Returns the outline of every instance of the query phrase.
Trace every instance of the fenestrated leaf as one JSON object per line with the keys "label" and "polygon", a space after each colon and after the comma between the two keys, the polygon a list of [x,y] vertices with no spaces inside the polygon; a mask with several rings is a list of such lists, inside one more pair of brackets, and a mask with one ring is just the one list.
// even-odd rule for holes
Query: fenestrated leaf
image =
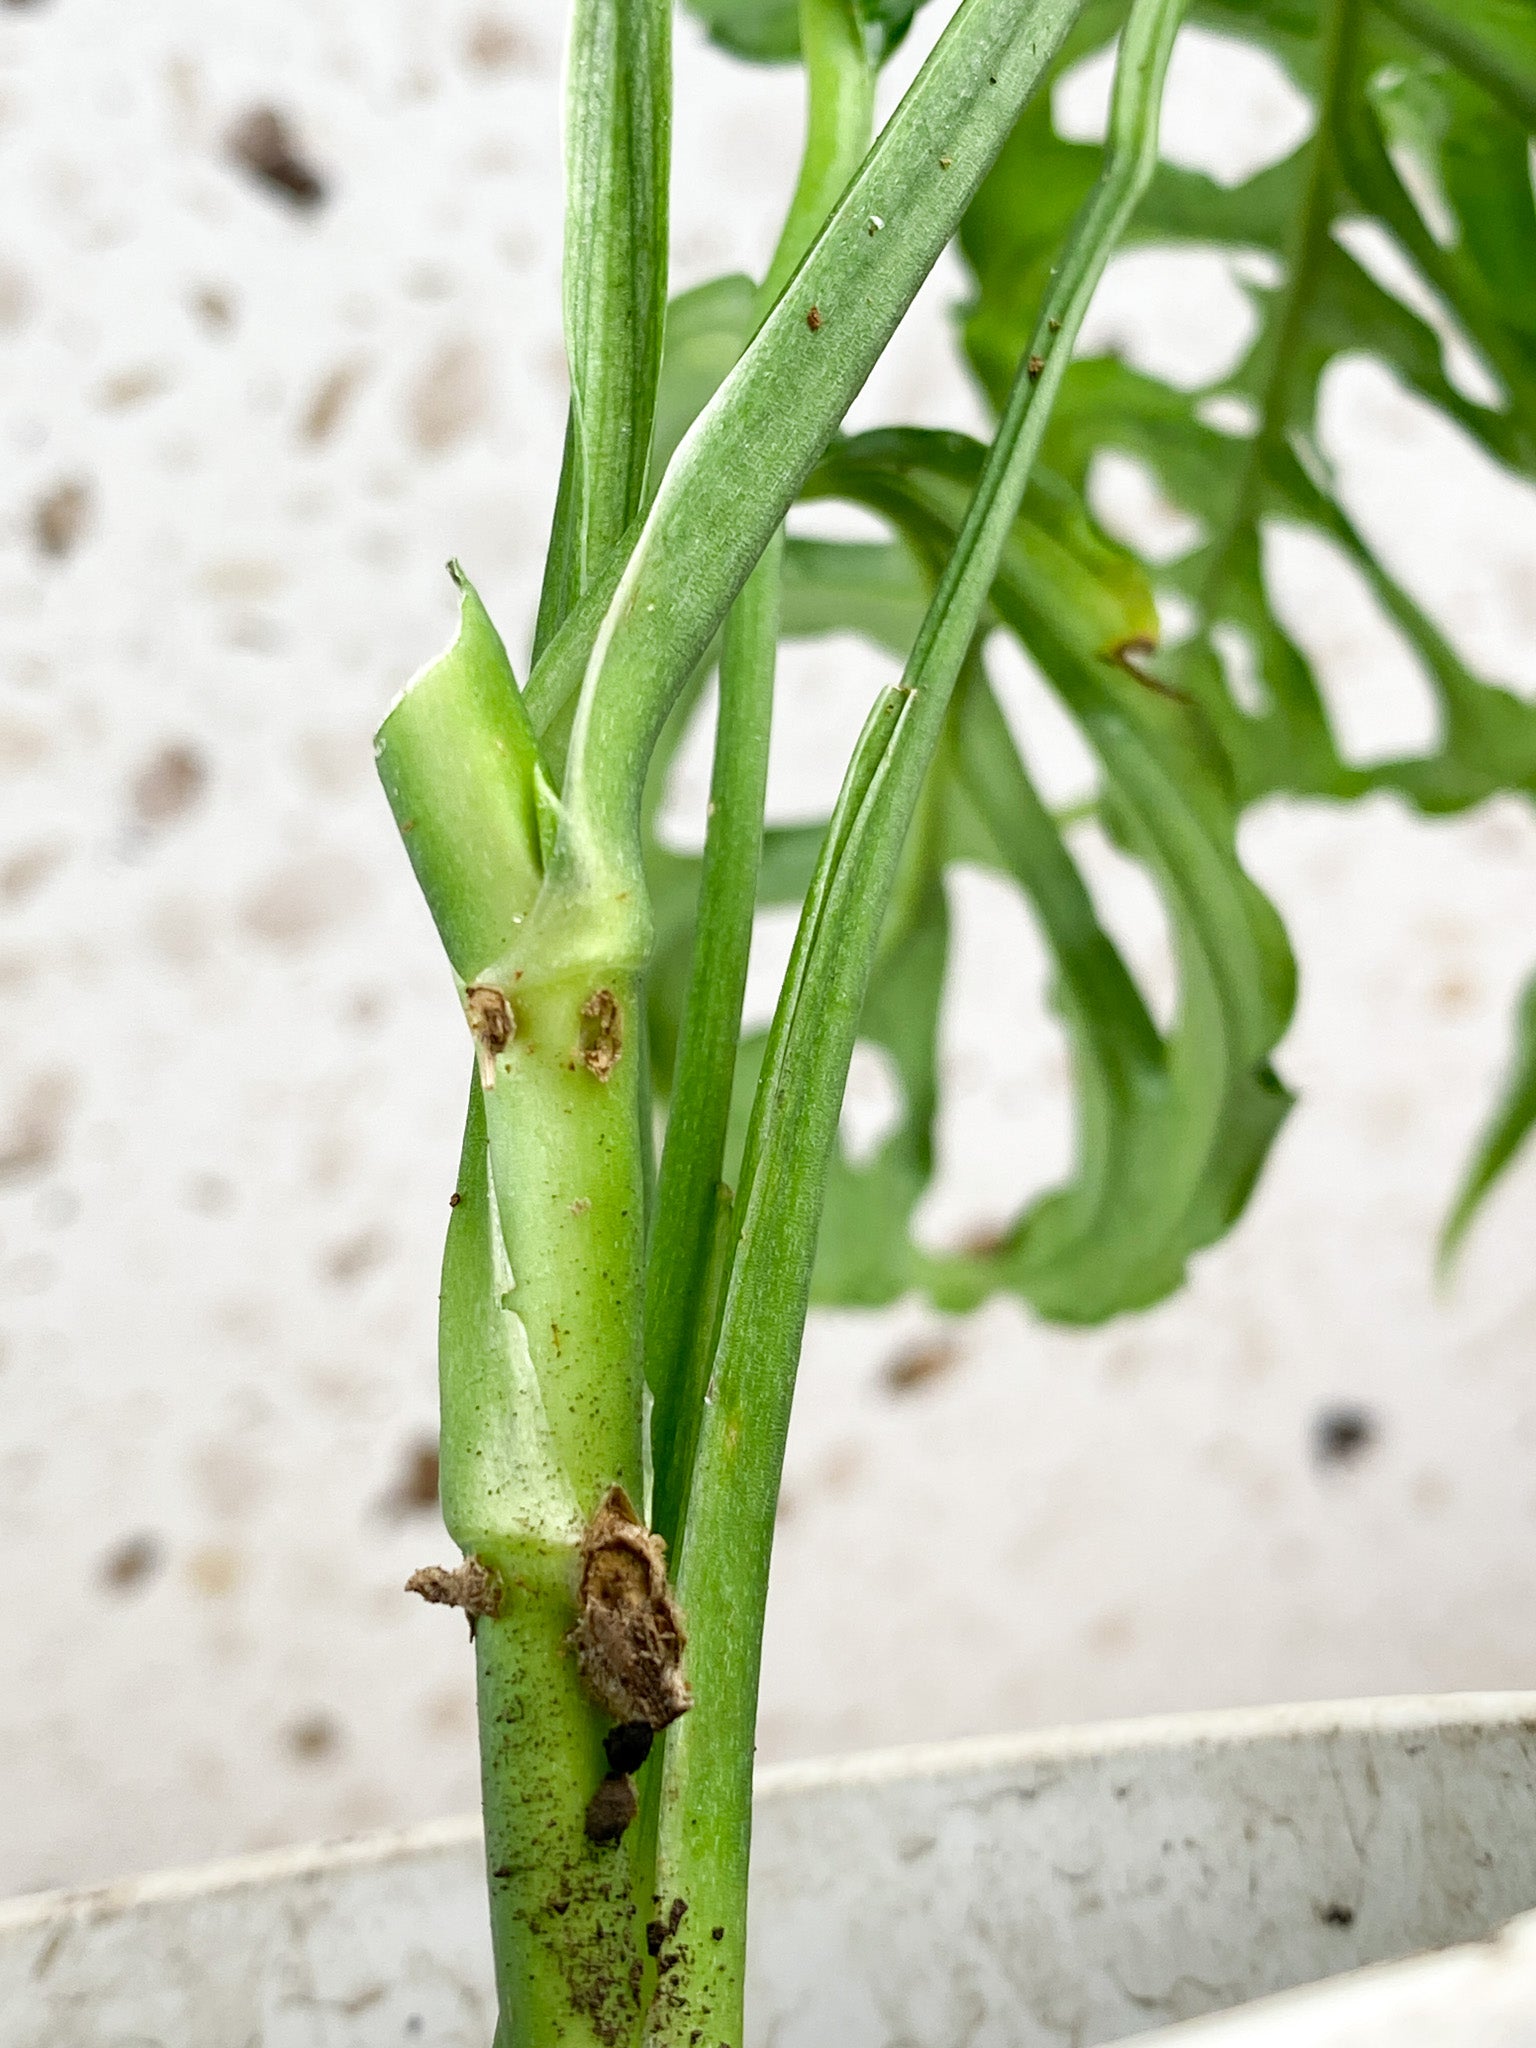
{"label": "fenestrated leaf", "polygon": [[[1275,913],[1241,869],[1234,844],[1238,797],[1220,748],[1197,707],[1151,684],[1118,656],[1147,635],[1140,579],[1126,577],[1123,610],[1114,618],[1107,576],[1087,602],[1077,576],[1064,576],[1021,522],[993,590],[994,610],[1022,638],[1099,756],[1118,837],[1150,871],[1169,910],[1180,977],[1179,1015],[1165,1038],[1156,1031],[1139,990],[1103,930],[1057,829],[1039,802],[983,679],[974,676],[956,703],[950,744],[934,765],[929,889],[946,859],[980,859],[1008,874],[1026,891],[1056,963],[1060,1007],[1073,1041],[1079,1092],[1078,1166],[1071,1186],[1037,1204],[999,1243],[955,1256],[930,1255],[896,1234],[931,1171],[932,1045],[920,1045],[939,981],[916,947],[911,962],[894,942],[886,953],[892,1012],[882,1017],[878,974],[865,1030],[893,1055],[910,1098],[907,1119],[870,1168],[839,1166],[824,1232],[820,1287],[830,1298],[876,1300],[920,1284],[945,1308],[969,1307],[998,1285],[1011,1287],[1060,1320],[1090,1320],[1156,1300],[1180,1283],[1188,1257],[1229,1228],[1245,1201],[1290,1099],[1268,1063],[1294,1001],[1294,967]],[[818,471],[812,488],[848,497],[900,523],[912,541],[942,555],[959,521],[982,451],[959,435],[890,430],[838,444]],[[942,919],[930,909],[924,939],[941,943]]]}
{"label": "fenestrated leaf", "polygon": [[[1047,449],[1054,467],[1081,489],[1094,454],[1113,447],[1146,463],[1169,498],[1199,522],[1202,540],[1157,575],[1192,605],[1195,633],[1160,661],[1159,674],[1201,702],[1220,734],[1246,799],[1277,789],[1345,797],[1392,787],[1426,810],[1458,809],[1502,787],[1536,788],[1536,708],[1468,669],[1346,516],[1318,443],[1317,394],[1328,365],[1347,355],[1370,354],[1513,471],[1536,478],[1536,218],[1523,109],[1536,105],[1536,9],[1490,0],[1468,9],[1434,0],[1400,0],[1387,14],[1302,0],[1236,0],[1199,11],[1211,26],[1270,50],[1318,105],[1318,131],[1289,158],[1229,190],[1195,172],[1162,166],[1127,240],[1265,252],[1281,267],[1276,289],[1248,286],[1259,328],[1245,359],[1217,383],[1186,392],[1105,358],[1075,365],[1054,416]],[[1315,674],[1274,613],[1260,560],[1259,524],[1273,517],[1315,528],[1347,553],[1420,657],[1442,708],[1443,741],[1431,752],[1359,767],[1344,762]],[[1054,135],[1048,94],[1032,101],[965,219],[961,240],[978,282],[965,340],[979,375],[997,393],[1012,373],[1067,211],[1092,175],[1100,151]],[[1338,234],[1363,219],[1386,231],[1504,389],[1500,404],[1480,405],[1448,380],[1437,335],[1363,269]],[[1253,649],[1261,703],[1238,704],[1212,635],[1236,627]],[[1213,399],[1246,408],[1258,425],[1248,437],[1208,425]],[[1063,63],[1113,26],[1103,10],[1085,19]]]}
{"label": "fenestrated leaf", "polygon": [[[1504,789],[1536,794],[1536,706],[1469,666],[1347,515],[1318,439],[1321,379],[1343,357],[1371,357],[1513,474],[1536,480],[1536,206],[1532,190],[1531,128],[1536,127],[1536,6],[1513,0],[1210,0],[1194,18],[1271,53],[1314,104],[1316,131],[1287,159],[1230,190],[1195,172],[1162,166],[1127,240],[1265,254],[1277,268],[1274,287],[1247,286],[1258,328],[1244,359],[1216,383],[1185,391],[1105,357],[1074,366],[1054,415],[1046,452],[1055,469],[1081,492],[1095,454],[1112,448],[1145,463],[1170,501],[1198,522],[1199,540],[1156,575],[1189,603],[1194,631],[1156,661],[1157,675],[1203,708],[1231,763],[1242,803],[1276,790],[1345,799],[1388,788],[1426,812],[1458,811]],[[1439,710],[1438,734],[1423,750],[1361,765],[1346,759],[1316,673],[1273,606],[1260,542],[1263,521],[1285,521],[1320,534],[1349,561],[1418,657]],[[1049,94],[1032,101],[967,215],[961,241],[978,286],[965,329],[968,352],[987,389],[1000,394],[1018,361],[1066,213],[1091,177],[1100,151],[1054,133]],[[1478,359],[1490,388],[1484,403],[1448,375],[1440,335],[1357,261],[1362,226],[1387,238]],[[1513,1126],[1502,1113],[1474,1162],[1452,1224],[1452,1239],[1471,1214]],[[1061,57],[1061,69],[1113,32],[1115,9],[1092,6]],[[1251,674],[1237,682],[1221,656],[1236,643],[1252,655]],[[1254,431],[1216,430],[1223,425],[1250,416]]]}

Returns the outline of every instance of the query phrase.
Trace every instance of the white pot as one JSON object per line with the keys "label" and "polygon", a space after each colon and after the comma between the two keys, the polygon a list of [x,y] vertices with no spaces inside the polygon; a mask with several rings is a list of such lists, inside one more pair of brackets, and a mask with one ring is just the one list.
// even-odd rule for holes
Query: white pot
{"label": "white pot", "polygon": [[[749,2040],[779,2048],[1086,2048],[1398,1956],[1485,1937],[1536,1901],[1536,1694],[1496,1694],[1201,1714],[844,1759],[762,1773],[755,1834]],[[0,2048],[488,2048],[492,2019],[478,1829],[467,1820],[0,1905]],[[1388,2035],[1329,2031],[1328,2002],[1393,1995],[1400,1980],[1451,1970],[1462,2033],[1424,2032],[1425,2042],[1524,2044],[1536,2035],[1472,2031],[1477,1970],[1443,1958],[1314,1992],[1189,2032],[1203,2047],[1386,2042]],[[1536,2015],[1536,1933],[1495,1952],[1523,1975],[1525,2012]],[[1414,2041],[1409,2001],[1389,2038]]]}

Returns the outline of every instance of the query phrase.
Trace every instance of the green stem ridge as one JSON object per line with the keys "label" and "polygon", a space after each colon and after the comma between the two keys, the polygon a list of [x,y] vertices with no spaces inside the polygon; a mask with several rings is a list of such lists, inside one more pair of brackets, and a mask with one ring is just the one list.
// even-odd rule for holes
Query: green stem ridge
{"label": "green stem ridge", "polygon": [[799,0],[800,47],[807,76],[807,128],[799,175],[778,243],[756,301],[759,320],[772,307],[796,270],[869,148],[873,131],[876,74],[856,0]]}
{"label": "green stem ridge", "polygon": [[644,496],[666,309],[671,97],[671,0],[575,0],[567,58],[564,310],[571,397],[565,449],[535,640],[537,659],[636,515]]}
{"label": "green stem ridge", "polygon": [[[760,861],[784,554],[783,528],[772,538],[727,617],[720,660],[720,706],[694,950],[659,1184],[646,1310],[647,1373],[655,1398],[651,1434],[655,1477],[652,1523],[675,1546],[684,1514],[718,1315],[729,1196],[720,1186]],[[807,75],[806,136],[799,175],[773,261],[755,300],[758,321],[770,309],[869,149],[873,125],[875,71],[856,0],[799,0],[800,44]]]}
{"label": "green stem ridge", "polygon": [[987,598],[1079,326],[1097,282],[1154,168],[1161,87],[1181,12],[1180,0],[1136,0],[1123,34],[1104,170],[1063,255],[962,529],[907,665],[902,688],[881,699],[855,757],[809,894],[764,1063],[736,1208],[737,1239],[676,1576],[694,1630],[689,1669],[697,1705],[669,1734],[660,1797],[656,1891],[663,1905],[682,1900],[689,1938],[679,1943],[650,2017],[650,2048],[681,2048],[702,2028],[710,2039],[739,2040],[756,1695],[773,1523],[820,1212],[849,1060],[908,825],[942,729],[952,690],[984,620]]}
{"label": "green stem ridge", "polygon": [[[645,1955],[627,1846],[588,1839],[588,1804],[606,1774],[605,1716],[584,1692],[567,1642],[576,1619],[581,1534],[612,1486],[643,1499],[643,1266],[645,1190],[640,973],[651,935],[643,896],[591,903],[551,890],[545,867],[559,812],[535,743],[534,705],[518,697],[500,644],[467,586],[460,642],[404,695],[379,735],[379,769],[461,988],[480,1059],[445,1262],[440,1340],[445,1514],[454,1539],[496,1577],[502,1605],[476,1622],[480,1741],[500,2048],[615,2048],[639,2032]],[[565,313],[573,400],[534,649],[557,649],[591,587],[601,617],[644,495],[665,314],[671,0],[575,0],[569,64]]]}
{"label": "green stem ridge", "polygon": [[647,1374],[654,1398],[652,1441],[655,1472],[652,1525],[673,1542],[691,1469],[704,1390],[687,1372],[694,1322],[703,1298],[728,1119],[757,890],[779,623],[780,540],[772,542],[727,620],[720,664],[718,725],[693,956],[659,1177],[646,1307]]}

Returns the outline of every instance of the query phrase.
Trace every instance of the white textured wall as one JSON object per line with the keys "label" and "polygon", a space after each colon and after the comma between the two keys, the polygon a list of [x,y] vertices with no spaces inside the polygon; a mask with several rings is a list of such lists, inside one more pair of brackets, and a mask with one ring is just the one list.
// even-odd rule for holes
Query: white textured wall
{"label": "white textured wall", "polygon": [[[448,1548],[411,1486],[432,1433],[434,1273],[457,1142],[465,1053],[450,991],[371,773],[369,731],[394,688],[448,633],[444,555],[459,552],[514,637],[530,618],[563,417],[558,301],[558,9],[529,0],[324,0],[257,9],[229,0],[16,0],[0,9],[0,779],[0,1891],[461,1809],[475,1788],[469,1670],[460,1627],[399,1594],[405,1572]],[[1535,1168],[1502,1194],[1447,1301],[1430,1291],[1430,1236],[1499,1062],[1512,991],[1531,956],[1536,827],[1517,805],[1430,827],[1383,800],[1350,813],[1275,807],[1250,821],[1248,852],[1292,921],[1306,969],[1283,1068],[1304,1095],[1258,1201],[1179,1303],[1097,1334],[1045,1331],[1005,1304],[945,1331],[918,1307],[813,1326],[787,1486],[762,1728],[768,1755],[1147,1708],[1393,1688],[1530,1684],[1536,1674]],[[1468,650],[1536,688],[1536,514],[1363,364],[1335,373],[1327,418],[1356,506]],[[962,955],[1019,999],[1018,1042],[998,1049],[954,1012],[946,1051],[956,1098],[928,1228],[991,1218],[1065,1158],[1061,1046],[1038,1006],[1041,957],[1006,890],[957,879]],[[794,154],[795,79],[734,68],[681,37],[677,282],[765,256]],[[1329,567],[1293,547],[1285,584],[1366,753],[1423,730],[1423,697],[1399,650]],[[1096,333],[1184,368],[1241,338],[1242,306],[1222,268],[1134,259],[1105,287]],[[829,736],[856,728],[879,665],[841,643],[795,655],[773,797],[787,815],[824,790]],[[1263,75],[1209,90],[1213,53],[1194,48],[1173,83],[1170,143],[1191,157],[1281,146],[1295,109]],[[974,419],[945,337],[946,272],[857,418]],[[281,108],[329,192],[300,211],[230,165],[229,126],[261,104]],[[1088,845],[1118,928],[1155,982],[1160,934],[1144,889]],[[1341,1402],[1369,1410],[1375,1438],[1351,1463],[1318,1463],[1315,1419]],[[1022,681],[1019,696],[1064,787],[1075,762]],[[1109,474],[1106,513],[1155,521],[1132,476]]]}

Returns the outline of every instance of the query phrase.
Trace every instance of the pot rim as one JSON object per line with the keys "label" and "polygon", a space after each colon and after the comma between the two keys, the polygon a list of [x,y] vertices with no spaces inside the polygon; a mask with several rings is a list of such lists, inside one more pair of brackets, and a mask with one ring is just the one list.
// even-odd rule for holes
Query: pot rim
{"label": "pot rim", "polygon": [[[1229,1748],[1262,1741],[1298,1741],[1374,1730],[1435,1732],[1450,1727],[1536,1727],[1536,1691],[1512,1689],[1367,1697],[1307,1703],[1217,1708],[1049,1727],[1017,1733],[906,1744],[761,1767],[756,1774],[757,1797],[767,1799],[846,1787],[874,1787],[913,1778],[939,1779],[1100,1755],[1126,1757],[1198,1748]],[[235,1856],[83,1886],[24,1894],[0,1901],[0,1935],[13,1935],[66,1917],[78,1925],[107,1920],[127,1911],[352,1870],[399,1859],[460,1854],[481,1839],[480,1817],[469,1814]]]}

